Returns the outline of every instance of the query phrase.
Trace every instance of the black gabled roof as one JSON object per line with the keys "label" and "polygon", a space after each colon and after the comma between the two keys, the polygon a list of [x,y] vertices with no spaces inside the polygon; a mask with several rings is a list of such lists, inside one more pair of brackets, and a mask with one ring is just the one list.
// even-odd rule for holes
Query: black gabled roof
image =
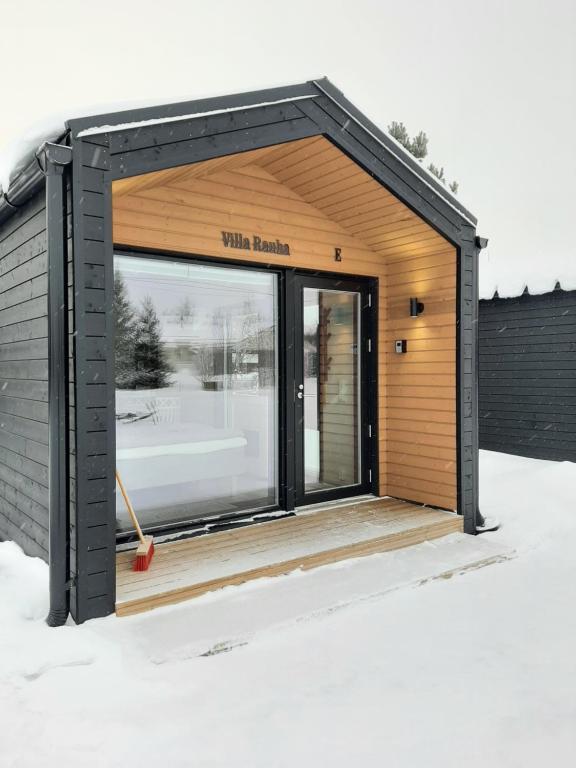
{"label": "black gabled roof", "polygon": [[104,129],[114,126],[140,122],[185,119],[197,114],[215,111],[237,110],[273,102],[303,99],[312,99],[321,95],[325,96],[339,106],[355,122],[380,143],[382,147],[399,159],[470,223],[476,224],[477,220],[449,190],[446,186],[430,173],[408,152],[384,131],[379,128],[349,101],[340,90],[333,85],[327,77],[298,84],[177,103],[106,113],[71,120],[66,123],[74,138],[83,132],[100,126]]}
{"label": "black gabled roof", "polygon": [[[229,95],[105,113],[72,119],[66,122],[66,132],[63,141],[69,133],[73,141],[80,138],[87,130],[92,134],[141,127],[133,124],[151,124],[190,119],[208,113],[214,113],[247,109],[274,103],[321,98],[328,99],[349,117],[350,129],[358,129],[375,141],[421,181],[450,207],[458,216],[469,224],[475,225],[477,220],[444,185],[424,168],[419,162],[384,131],[379,128],[361,112],[325,77],[303,83]],[[44,181],[36,159],[32,158],[30,162],[12,183],[0,200],[0,223],[7,218],[35,192]],[[347,124],[341,130],[347,130]]]}

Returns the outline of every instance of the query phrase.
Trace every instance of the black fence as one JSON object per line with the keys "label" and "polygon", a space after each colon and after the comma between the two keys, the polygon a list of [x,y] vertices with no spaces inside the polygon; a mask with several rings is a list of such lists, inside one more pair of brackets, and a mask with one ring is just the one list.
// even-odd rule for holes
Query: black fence
{"label": "black fence", "polygon": [[556,290],[546,294],[533,296],[528,294],[515,298],[481,301],[479,316],[479,432],[480,448],[541,459],[576,461],[576,291]]}

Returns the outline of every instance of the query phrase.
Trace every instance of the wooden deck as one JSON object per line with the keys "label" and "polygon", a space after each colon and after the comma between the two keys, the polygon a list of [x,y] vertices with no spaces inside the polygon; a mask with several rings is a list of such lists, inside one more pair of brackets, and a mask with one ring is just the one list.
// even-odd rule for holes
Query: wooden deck
{"label": "wooden deck", "polygon": [[133,551],[120,552],[117,556],[117,591],[116,614],[128,615],[179,602],[228,585],[237,585],[252,579],[281,575],[299,568],[308,569],[350,558],[397,549],[462,531],[462,518],[452,513],[435,510],[388,498],[302,511],[295,516],[180,541],[157,545],[152,563],[147,573],[132,572]]}

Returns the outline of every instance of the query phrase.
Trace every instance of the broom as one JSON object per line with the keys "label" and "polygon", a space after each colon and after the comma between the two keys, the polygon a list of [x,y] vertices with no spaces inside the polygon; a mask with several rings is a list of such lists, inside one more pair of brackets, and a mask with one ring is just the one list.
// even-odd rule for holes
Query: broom
{"label": "broom", "polygon": [[152,536],[144,536],[126,491],[117,470],[115,471],[116,479],[120,489],[138,536],[139,540],[139,544],[136,553],[136,558],[133,566],[133,570],[138,572],[147,570],[154,554],[154,545]]}

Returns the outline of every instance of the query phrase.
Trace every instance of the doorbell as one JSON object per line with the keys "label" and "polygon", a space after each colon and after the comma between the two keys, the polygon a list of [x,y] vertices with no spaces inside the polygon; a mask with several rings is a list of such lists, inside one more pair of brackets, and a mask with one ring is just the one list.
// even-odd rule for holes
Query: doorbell
{"label": "doorbell", "polygon": [[402,354],[407,352],[407,343],[406,339],[401,339],[403,340],[396,340],[395,343],[395,352],[398,354]]}

